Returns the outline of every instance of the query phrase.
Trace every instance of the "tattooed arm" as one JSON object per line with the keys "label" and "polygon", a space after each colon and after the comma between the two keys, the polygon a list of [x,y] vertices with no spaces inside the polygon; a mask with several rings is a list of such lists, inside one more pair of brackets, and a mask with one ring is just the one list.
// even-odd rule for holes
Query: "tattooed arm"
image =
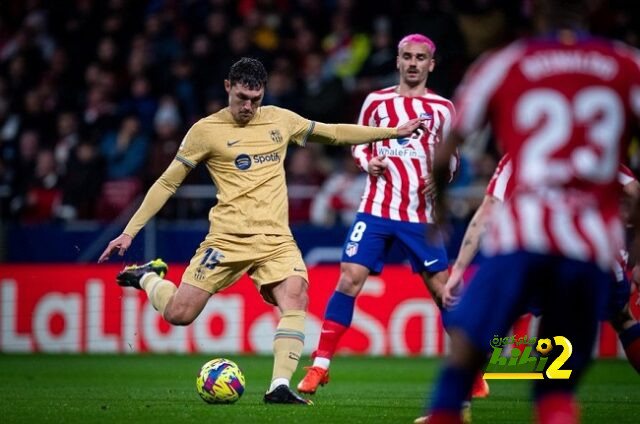
{"label": "tattooed arm", "polygon": [[445,291],[443,297],[443,305],[448,308],[454,306],[458,301],[462,290],[462,278],[465,271],[477,253],[479,249],[480,240],[486,229],[486,222],[488,213],[493,205],[500,200],[492,196],[486,194],[484,199],[472,218],[466,231],[456,260],[452,268],[451,274],[445,286]]}

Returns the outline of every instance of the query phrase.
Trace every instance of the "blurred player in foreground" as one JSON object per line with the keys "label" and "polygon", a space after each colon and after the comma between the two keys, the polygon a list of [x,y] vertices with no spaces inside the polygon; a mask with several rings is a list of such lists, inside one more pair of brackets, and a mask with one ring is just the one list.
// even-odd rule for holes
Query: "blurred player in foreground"
{"label": "blurred player in foreground", "polygon": [[[570,378],[534,380],[534,395],[537,420],[543,423],[578,423],[580,413],[573,393],[591,358],[598,320],[606,306],[611,268],[623,244],[623,229],[619,214],[620,189],[617,179],[621,153],[640,114],[640,54],[625,45],[593,37],[582,29],[587,6],[580,0],[539,0],[533,3],[540,36],[517,41],[479,61],[468,73],[457,95],[458,118],[451,135],[437,154],[433,178],[441,194],[445,190],[449,158],[456,147],[468,136],[490,122],[502,150],[512,157],[513,194],[510,199],[491,208],[482,248],[487,258],[475,275],[457,307],[450,312],[451,353],[439,377],[427,416],[415,421],[433,423],[461,423],[460,407],[471,389],[474,377],[486,364],[492,335],[504,335],[532,298],[540,298],[541,316],[540,337],[563,336],[571,342],[573,352],[562,368],[571,371]],[[439,211],[444,211],[444,196],[436,196]]]}
{"label": "blurred player in foreground", "polygon": [[249,274],[264,300],[278,307],[281,313],[274,339],[274,365],[271,386],[263,398],[266,403],[310,404],[289,389],[290,379],[297,366],[304,341],[304,323],[307,305],[307,270],[288,226],[286,182],[283,164],[289,142],[303,146],[309,141],[331,144],[356,144],[389,137],[407,137],[420,126],[420,119],[410,120],[397,128],[373,128],[345,124],[329,125],[305,119],[288,110],[269,106],[261,107],[268,75],[261,62],[245,57],[233,65],[224,84],[229,97],[229,106],[199,121],[190,128],[178,150],[175,160],[149,190],[143,202],[120,236],[109,243],[98,261],[103,262],[116,250],[122,256],[140,229],[157,213],[182,182],[191,169],[204,162],[218,190],[217,204],[210,212],[210,231],[193,256],[178,286],[164,278],[168,266],[159,259],[143,265],[126,267],[117,277],[118,284],[144,290],[153,306],[161,313],[166,321],[175,325],[188,325],[199,315],[211,295],[235,283],[245,272]]}
{"label": "blurred player in foreground", "polygon": [[[368,145],[353,146],[352,153],[359,167],[369,174],[358,212],[346,239],[341,260],[341,274],[335,291],[327,304],[318,347],[313,356],[314,362],[298,385],[298,391],[305,393],[315,393],[319,385],[328,384],[330,363],[341,338],[351,325],[356,298],[370,273],[379,274],[383,268],[385,257],[393,242],[397,242],[407,254],[414,272],[419,273],[437,305],[441,306],[441,297],[448,275],[448,261],[443,242],[433,216],[433,185],[429,178],[436,146],[449,132],[455,112],[451,102],[426,88],[427,80],[435,65],[434,56],[436,45],[427,37],[420,34],[410,34],[401,39],[398,45],[397,66],[399,73],[398,85],[369,93],[362,107],[358,124],[378,127],[392,127],[416,117],[424,117],[426,131],[412,138],[387,138]],[[485,396],[489,393],[486,382],[480,378],[478,391]],[[449,177],[456,171],[458,163],[456,156],[449,164]],[[429,236],[429,243],[425,244],[425,231]]]}
{"label": "blurred player in foreground", "polygon": [[[464,273],[471,263],[479,249],[481,239],[485,231],[490,210],[495,203],[500,203],[510,198],[513,190],[512,170],[509,156],[505,155],[501,160],[496,169],[487,188],[483,201],[471,220],[463,238],[460,251],[452,268],[451,274],[447,282],[446,296],[443,300],[445,308],[455,307],[464,289],[462,285]],[[632,315],[629,308],[629,300],[631,285],[626,272],[628,253],[625,249],[618,255],[609,280],[611,293],[607,309],[606,317],[617,333],[631,365],[640,373],[640,324]],[[631,170],[622,164],[619,170],[617,179],[622,188],[626,203],[632,204],[640,199],[640,184],[636,179]],[[637,264],[633,271],[634,277],[633,281],[636,287],[640,287],[640,283],[637,279],[638,269]],[[630,219],[623,213],[623,218]],[[535,303],[532,308],[537,309]]]}

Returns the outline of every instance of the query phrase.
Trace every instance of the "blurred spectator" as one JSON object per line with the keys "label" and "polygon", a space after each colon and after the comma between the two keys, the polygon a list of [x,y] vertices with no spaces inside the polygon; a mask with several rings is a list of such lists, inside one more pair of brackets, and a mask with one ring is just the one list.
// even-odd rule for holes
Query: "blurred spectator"
{"label": "blurred spectator", "polygon": [[14,155],[7,157],[4,152],[8,145],[11,145],[13,151],[17,150],[13,144],[17,139],[20,123],[20,117],[17,111],[11,109],[9,90],[6,80],[0,76],[0,146],[3,152],[2,157],[6,160],[12,160]]}
{"label": "blurred spectator", "polygon": [[195,92],[196,91],[192,81],[193,71],[193,67],[190,61],[182,58],[181,60],[175,61],[172,68],[173,78],[171,85],[174,89],[175,94],[180,104],[181,108],[184,112],[188,122],[194,122],[199,119],[197,106],[198,104]]}
{"label": "blurred spectator", "polygon": [[120,61],[118,55],[118,49],[113,39],[108,37],[101,39],[97,47],[97,62],[100,68],[104,70],[117,71],[120,65]]}
{"label": "blurred spectator", "polygon": [[70,152],[77,144],[79,139],[77,118],[73,112],[68,111],[66,112],[62,112],[58,115],[57,124],[57,140],[55,141],[54,152],[57,169],[60,174],[64,174],[67,169],[67,163],[70,158]]}
{"label": "blurred spectator", "polygon": [[307,28],[303,27],[295,33],[292,42],[292,49],[295,54],[296,61],[298,65],[303,66],[308,53],[319,49],[317,36]]}
{"label": "blurred spectator", "polygon": [[228,21],[228,17],[222,10],[216,10],[208,15],[206,19],[206,34],[220,56],[225,54],[224,50],[229,48],[228,47],[226,40],[229,28]]}
{"label": "blurred spectator", "polygon": [[78,219],[91,219],[96,217],[96,204],[99,197],[104,176],[104,164],[95,146],[90,142],[82,141],[72,150],[69,159],[68,171],[65,176],[62,187],[62,203],[56,212],[57,216],[65,220]]}
{"label": "blurred spectator", "polygon": [[114,180],[131,178],[136,179],[140,176],[144,165],[148,147],[148,142],[146,138],[140,131],[140,122],[136,116],[130,115],[122,119],[120,127],[117,131],[112,131],[103,138],[100,144],[100,152],[106,160],[106,176],[108,180]]}
{"label": "blurred spectator", "polygon": [[378,18],[375,22],[374,26],[375,30],[372,39],[372,50],[363,65],[358,75],[359,79],[358,85],[358,89],[364,92],[368,92],[390,86],[397,83],[396,61],[397,53],[397,49],[392,38],[390,23],[388,19],[384,18]]}
{"label": "blurred spectator", "polygon": [[499,7],[500,0],[455,0],[456,6],[458,11],[457,20],[460,29],[464,37],[465,43],[470,60],[473,60],[483,52],[496,47],[505,42],[507,21],[505,11]]}
{"label": "blurred spectator", "polygon": [[56,171],[56,167],[54,155],[51,150],[40,150],[37,155],[36,164],[33,178],[29,183],[27,189],[22,214],[23,221],[30,223],[37,223],[44,222],[52,218],[54,211],[60,203],[61,195],[59,176]]}
{"label": "blurred spectator", "polygon": [[114,123],[114,121],[116,106],[110,98],[108,97],[103,89],[102,89],[95,86],[89,89],[85,104],[85,108],[83,112],[83,120],[86,127],[96,133],[101,133],[110,129]]}
{"label": "blurred spectator", "polygon": [[313,199],[311,206],[310,221],[315,225],[329,227],[338,224],[348,226],[354,221],[366,183],[367,174],[362,172],[356,164],[348,149],[341,163],[341,169],[333,173],[323,184],[320,190]]}
{"label": "blurred spectator", "polygon": [[289,220],[291,224],[296,224],[308,222],[310,217],[310,207],[312,200],[318,192],[322,184],[325,177],[324,173],[320,170],[318,157],[320,156],[317,151],[314,154],[314,147],[308,146],[304,148],[295,148],[290,151],[286,169],[286,177],[289,200]]}
{"label": "blurred spectator", "polygon": [[69,60],[67,51],[62,48],[56,48],[52,55],[50,64],[43,78],[48,83],[55,87],[59,100],[59,105],[63,108],[68,109],[75,108],[78,98],[79,93],[75,89],[76,83],[74,73],[69,66]]}
{"label": "blurred spectator", "polygon": [[146,38],[143,36],[139,35],[134,37],[131,43],[130,51],[127,63],[127,73],[130,78],[138,78],[142,77],[147,73],[150,66],[150,56],[149,47]]}
{"label": "blurred spectator", "polygon": [[326,62],[326,66],[330,73],[343,79],[347,79],[357,75],[370,52],[371,44],[368,35],[361,33],[354,33],[353,29],[349,24],[349,18],[347,12],[334,15],[331,21],[332,26],[332,30],[322,41],[322,46],[327,55]]}
{"label": "blurred spectator", "polygon": [[154,64],[160,65],[169,63],[176,58],[180,56],[181,52],[181,47],[179,42],[176,38],[171,17],[157,13],[153,13],[146,18],[145,25],[145,34],[150,43]]}
{"label": "blurred spectator", "polygon": [[13,176],[12,183],[13,183],[12,192],[12,198],[10,206],[12,215],[19,217],[26,204],[26,196],[28,188],[34,178],[38,151],[40,147],[40,139],[38,133],[32,130],[28,130],[21,134],[19,141],[17,160],[13,161],[14,170],[11,172]]}
{"label": "blurred spectator", "polygon": [[269,89],[266,91],[263,103],[266,105],[273,105],[292,110],[299,110],[299,93],[297,89],[295,81],[290,74],[283,70],[274,70],[269,75],[267,85]]}
{"label": "blurred spectator", "polygon": [[5,161],[0,157],[0,218],[3,222],[7,222],[10,214],[9,212],[10,198],[12,192],[11,188],[12,184],[12,177],[10,169],[5,165]]}
{"label": "blurred spectator", "polygon": [[100,152],[106,161],[106,180],[102,187],[97,208],[97,217],[104,220],[112,219],[124,211],[141,191],[142,187],[142,171],[146,160],[148,147],[148,140],[140,131],[140,122],[136,116],[130,115],[123,118],[119,130],[107,134],[102,140],[100,146]]}
{"label": "blurred spectator", "polygon": [[458,24],[457,16],[452,9],[449,0],[418,0],[405,8],[402,13],[403,31],[402,35],[413,33],[422,33],[430,38],[437,46],[435,57],[437,65],[434,72],[429,75],[429,88],[439,94],[450,98],[464,71],[469,62],[467,55],[467,45]]}
{"label": "blurred spectator", "polygon": [[21,117],[20,128],[37,130],[42,135],[52,133],[54,128],[53,122],[54,120],[51,112],[45,110],[41,93],[35,88],[28,91],[25,95],[23,102],[23,108],[20,115]]}
{"label": "blurred spectator", "polygon": [[[210,85],[214,82],[220,83],[226,77],[222,75],[215,76],[218,71],[217,64],[216,55],[213,50],[213,45],[210,39],[204,35],[197,35],[192,43],[191,50],[191,55],[193,63],[193,72],[192,81],[194,85],[197,98],[197,104],[199,108],[203,105]],[[196,113],[200,112],[199,109]]]}
{"label": "blurred spectator", "polygon": [[47,23],[46,12],[41,9],[35,9],[28,14],[24,19],[23,28],[25,29],[27,38],[29,43],[39,50],[41,57],[46,60],[50,59],[54,50],[55,42],[47,31]]}
{"label": "blurred spectator", "polygon": [[247,14],[245,21],[245,25],[250,29],[252,36],[252,42],[260,49],[266,51],[273,51],[277,49],[279,44],[279,39],[277,30],[280,23],[280,19],[277,15],[264,13],[262,10],[254,9]]}
{"label": "blurred spectator", "polygon": [[341,121],[346,95],[341,80],[334,76],[323,72],[324,58],[321,52],[307,54],[303,75],[304,79],[304,89],[302,101],[302,114],[307,118],[323,122],[333,123]]}
{"label": "blurred spectator", "polygon": [[151,144],[149,155],[149,162],[146,168],[147,176],[147,183],[152,184],[166,169],[175,156],[182,138],[182,134],[179,134],[181,120],[176,102],[174,98],[170,96],[165,96],[160,100],[160,105],[154,118],[155,137]]}
{"label": "blurred spectator", "polygon": [[145,134],[150,134],[153,129],[153,120],[158,106],[156,96],[153,95],[149,80],[145,77],[138,77],[131,82],[129,96],[121,103],[120,110],[121,115],[128,115],[133,114],[137,116],[142,130]]}
{"label": "blurred spectator", "polygon": [[7,66],[6,74],[9,85],[11,88],[13,98],[15,102],[23,97],[25,92],[35,83],[36,76],[33,68],[29,71],[27,70],[28,66],[26,59],[22,56],[18,56],[11,58]]}

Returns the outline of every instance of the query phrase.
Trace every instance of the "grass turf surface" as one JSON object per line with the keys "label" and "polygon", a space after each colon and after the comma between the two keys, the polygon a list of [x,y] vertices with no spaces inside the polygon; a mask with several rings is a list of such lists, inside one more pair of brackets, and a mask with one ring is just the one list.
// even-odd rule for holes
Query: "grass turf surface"
{"label": "grass turf surface", "polygon": [[[208,405],[201,401],[195,390],[195,376],[200,366],[212,356],[135,355],[131,356],[0,355],[0,421],[4,423],[63,422],[67,423],[128,422],[172,423],[179,422],[250,423],[404,423],[410,423],[420,413],[425,398],[437,375],[439,360],[422,358],[401,358],[338,357],[332,366],[332,382],[312,397],[316,404],[312,407],[298,406],[264,405],[261,400],[271,375],[272,357],[248,356],[227,356],[239,364],[245,373],[247,384],[243,397],[234,405]],[[584,423],[637,423],[640,412],[640,378],[625,360],[599,360],[593,365],[580,387]],[[504,423],[530,422],[529,381],[491,381],[491,398],[473,401],[473,422]],[[301,366],[294,377],[295,385],[303,375]]]}

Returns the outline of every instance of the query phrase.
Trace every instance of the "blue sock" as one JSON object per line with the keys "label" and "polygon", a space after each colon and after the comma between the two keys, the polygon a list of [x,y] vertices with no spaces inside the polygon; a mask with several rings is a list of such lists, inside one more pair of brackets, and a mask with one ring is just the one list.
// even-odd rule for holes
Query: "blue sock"
{"label": "blue sock", "polygon": [[340,292],[335,291],[328,302],[325,314],[325,320],[330,320],[338,323],[346,327],[350,326],[353,316],[354,311],[355,297],[350,296]]}
{"label": "blue sock", "polygon": [[468,399],[476,373],[468,370],[447,365],[441,372],[437,382],[436,388],[433,396],[430,411],[460,411],[464,401]]}
{"label": "blue sock", "polygon": [[625,349],[634,341],[640,337],[640,323],[636,322],[635,324],[619,333],[619,338],[622,344]]}

